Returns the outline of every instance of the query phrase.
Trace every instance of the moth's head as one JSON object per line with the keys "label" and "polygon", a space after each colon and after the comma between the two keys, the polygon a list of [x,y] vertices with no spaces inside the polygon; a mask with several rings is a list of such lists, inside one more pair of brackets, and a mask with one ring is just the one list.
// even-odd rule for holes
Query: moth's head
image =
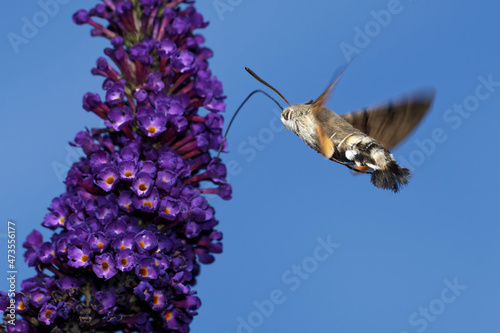
{"label": "moth's head", "polygon": [[281,120],[283,124],[286,129],[294,131],[295,129],[295,122],[296,110],[295,106],[297,105],[293,105],[284,109],[281,114]]}
{"label": "moth's head", "polygon": [[281,115],[281,120],[286,129],[294,131],[296,126],[296,120],[306,115],[309,111],[311,102],[313,101],[309,101],[303,104],[298,104],[292,105],[284,109]]}

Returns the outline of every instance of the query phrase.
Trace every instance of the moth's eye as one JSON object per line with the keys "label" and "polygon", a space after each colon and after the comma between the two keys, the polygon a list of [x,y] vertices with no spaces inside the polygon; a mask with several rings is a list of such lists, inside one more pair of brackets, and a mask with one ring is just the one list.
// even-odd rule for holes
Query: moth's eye
{"label": "moth's eye", "polygon": [[309,105],[313,103],[313,100],[309,100],[303,104],[308,105]]}
{"label": "moth's eye", "polygon": [[291,120],[290,119],[292,116],[293,111],[288,109],[288,110],[283,111],[282,115],[283,119],[287,120]]}

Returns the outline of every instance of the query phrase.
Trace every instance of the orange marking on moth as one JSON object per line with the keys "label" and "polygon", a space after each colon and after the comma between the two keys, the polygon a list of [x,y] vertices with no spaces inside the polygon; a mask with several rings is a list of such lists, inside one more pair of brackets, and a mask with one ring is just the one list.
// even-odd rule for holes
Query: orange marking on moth
{"label": "orange marking on moth", "polygon": [[370,167],[366,166],[360,166],[354,165],[353,167],[356,171],[363,172],[364,172],[370,169]]}
{"label": "orange marking on moth", "polygon": [[333,151],[334,151],[333,145],[327,134],[323,131],[319,124],[316,128],[316,134],[317,134],[320,147],[320,153],[324,156],[329,159],[333,155]]}

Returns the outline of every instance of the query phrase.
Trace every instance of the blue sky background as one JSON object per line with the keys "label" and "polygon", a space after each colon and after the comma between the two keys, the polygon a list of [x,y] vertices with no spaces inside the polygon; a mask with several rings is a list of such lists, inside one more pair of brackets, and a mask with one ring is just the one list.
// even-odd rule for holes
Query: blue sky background
{"label": "blue sky background", "polygon": [[[224,235],[224,253],[211,265],[203,267],[197,288],[203,304],[192,325],[192,332],[244,333],[257,332],[500,332],[500,249],[498,153],[500,86],[484,87],[483,80],[500,82],[498,16],[500,5],[496,1],[402,0],[398,3],[389,0],[319,1],[310,6],[305,1],[220,0],[232,9],[218,14],[212,1],[199,2],[198,9],[211,24],[202,34],[215,53],[209,64],[225,87],[228,118],[251,90],[263,87],[243,70],[247,65],[284,94],[293,104],[316,98],[325,89],[337,67],[347,62],[340,45],[356,46],[356,29],[376,28],[373,13],[395,7],[398,12],[363,45],[334,92],[329,106],[339,114],[383,100],[420,87],[435,87],[437,94],[433,109],[407,141],[393,151],[395,156],[415,173],[411,183],[398,195],[372,187],[368,176],[352,176],[347,168],[325,160],[280,124],[272,102],[258,94],[243,108],[228,137],[230,153],[223,157],[230,164],[233,199],[227,202],[210,196]],[[0,248],[6,253],[6,219],[15,219],[17,227],[19,281],[34,274],[23,262],[21,244],[32,229],[39,227],[50,201],[64,190],[62,179],[79,152],[67,144],[80,129],[101,125],[96,116],[81,109],[82,96],[86,91],[101,92],[102,79],[89,74],[108,41],[89,37],[89,27],[76,27],[71,21],[72,12],[95,3],[68,1],[15,52],[6,35],[10,32],[22,35],[23,16],[30,20],[42,9],[37,2],[7,2],[2,6],[0,25],[2,120],[0,124],[2,190],[0,204]],[[454,106],[468,103],[469,111],[461,115],[453,111]],[[0,273],[0,290],[7,290],[5,272]],[[330,253],[318,245],[331,240]],[[0,256],[0,267],[6,267],[6,256]],[[258,148],[251,146],[252,137],[257,139]],[[474,99],[478,88],[483,100]]]}

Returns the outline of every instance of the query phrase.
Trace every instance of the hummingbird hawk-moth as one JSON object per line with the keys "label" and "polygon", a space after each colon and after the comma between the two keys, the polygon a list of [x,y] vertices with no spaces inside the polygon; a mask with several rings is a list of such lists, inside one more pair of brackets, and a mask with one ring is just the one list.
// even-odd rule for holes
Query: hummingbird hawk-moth
{"label": "hummingbird hawk-moth", "polygon": [[371,182],[377,187],[398,192],[401,186],[407,184],[412,173],[406,168],[399,166],[389,150],[405,138],[418,124],[429,109],[433,101],[435,93],[431,90],[418,91],[388,102],[354,111],[340,116],[326,107],[327,100],[342,74],[338,76],[328,88],[315,100],[300,104],[291,105],[278,90],[263,80],[250,69],[245,68],[253,77],[277,93],[289,106],[282,110],[281,120],[286,129],[291,130],[302,139],[305,143],[328,159],[346,166],[358,173],[371,173]]}

